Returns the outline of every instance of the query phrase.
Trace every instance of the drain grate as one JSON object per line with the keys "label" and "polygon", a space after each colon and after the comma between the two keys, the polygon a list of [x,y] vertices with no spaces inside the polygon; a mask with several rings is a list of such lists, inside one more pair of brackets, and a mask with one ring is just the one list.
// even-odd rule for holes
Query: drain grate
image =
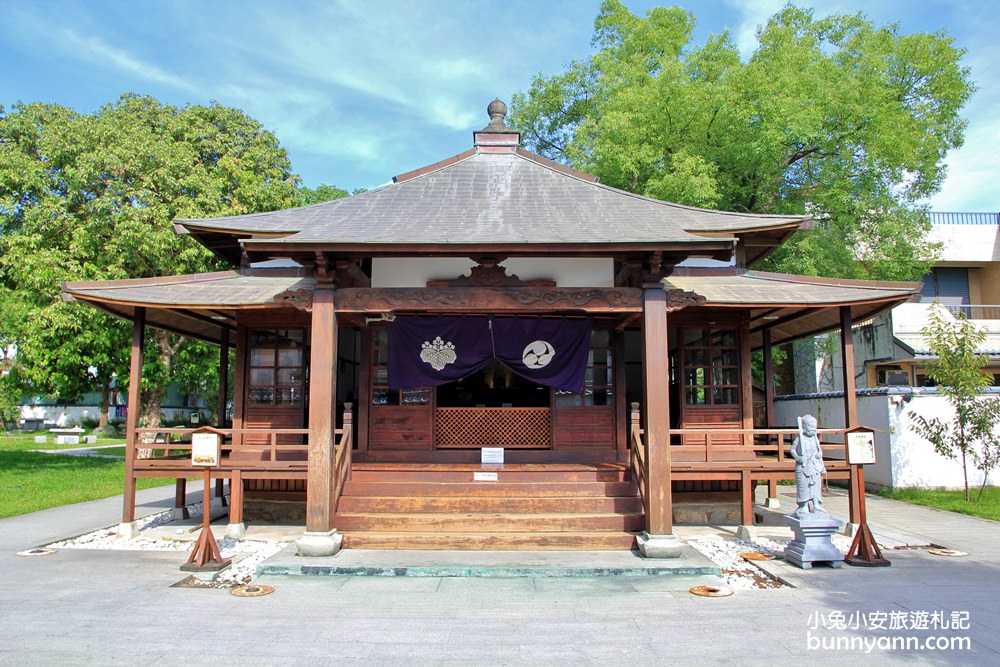
{"label": "drain grate", "polygon": [[733,594],[733,590],[728,588],[704,585],[700,585],[689,588],[689,592],[697,596],[706,597],[725,597]]}
{"label": "drain grate", "polygon": [[933,548],[928,550],[928,553],[939,556],[958,557],[967,556],[969,553],[962,551],[953,549],[943,548]]}
{"label": "drain grate", "polygon": [[240,597],[254,597],[267,595],[275,591],[273,586],[250,584],[235,587],[231,589],[231,594]]}
{"label": "drain grate", "polygon": [[45,548],[35,548],[18,552],[17,551],[17,555],[22,556],[40,556],[53,554],[57,552],[57,549]]}

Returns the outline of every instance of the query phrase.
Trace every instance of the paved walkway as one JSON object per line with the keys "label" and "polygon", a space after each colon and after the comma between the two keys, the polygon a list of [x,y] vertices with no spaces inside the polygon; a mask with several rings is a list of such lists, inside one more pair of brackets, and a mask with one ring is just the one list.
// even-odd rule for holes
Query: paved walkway
{"label": "paved walkway", "polygon": [[[666,576],[557,578],[331,577],[275,577],[259,580],[277,589],[266,597],[238,598],[223,590],[170,587],[182,579],[179,553],[63,550],[49,556],[19,557],[15,552],[116,523],[120,512],[120,496],[0,521],[0,665],[144,664],[398,664],[402,665],[479,664],[696,664],[771,665],[811,659],[827,664],[999,664],[1000,660],[1000,524],[877,498],[868,501],[875,534],[969,551],[963,559],[932,556],[925,548],[887,551],[892,567],[797,570],[780,562],[774,565],[794,587],[765,591],[741,591],[727,598],[696,598],[687,588],[712,579]],[[140,492],[138,502],[142,514],[171,507],[172,486]],[[725,532],[710,528],[688,528],[689,536]],[[944,648],[943,642],[967,640],[970,648]],[[200,499],[200,484],[190,483],[191,501]],[[892,647],[913,638],[921,647]],[[836,490],[827,504],[837,514]],[[921,645],[933,637],[936,651]]]}

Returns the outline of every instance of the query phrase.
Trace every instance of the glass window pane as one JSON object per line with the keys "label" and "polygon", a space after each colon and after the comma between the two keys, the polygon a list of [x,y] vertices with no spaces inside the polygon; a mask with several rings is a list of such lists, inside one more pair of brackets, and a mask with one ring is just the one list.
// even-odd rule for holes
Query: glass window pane
{"label": "glass window pane", "polygon": [[610,343],[610,332],[607,330],[593,330],[591,344],[594,347],[607,347]]}
{"label": "glass window pane", "polygon": [[278,370],[277,380],[277,384],[282,385],[293,385],[297,386],[301,384],[302,373],[300,368],[283,368]]}
{"label": "glass window pane", "polygon": [[720,330],[712,332],[713,345],[729,346],[731,347],[736,345],[736,332],[733,330]]}
{"label": "glass window pane", "polygon": [[274,385],[274,370],[270,368],[253,368],[251,371],[250,383],[252,387],[269,386]]}
{"label": "glass window pane", "polygon": [[714,403],[719,404],[731,405],[737,403],[737,388],[716,388],[713,393]]}
{"label": "glass window pane", "polygon": [[706,396],[704,388],[690,388],[685,391],[686,403],[689,405],[704,405]]}
{"label": "glass window pane", "polygon": [[274,349],[262,348],[253,348],[251,354],[251,366],[274,366]]}
{"label": "glass window pane", "polygon": [[301,367],[303,364],[303,350],[299,348],[297,349],[282,349],[278,350],[278,365],[283,366],[294,366]]}
{"label": "glass window pane", "polygon": [[685,346],[705,346],[705,332],[700,329],[689,329],[682,329],[683,335],[683,341]]}
{"label": "glass window pane", "polygon": [[712,365],[720,365],[733,366],[737,365],[737,356],[735,348],[723,348],[721,349],[717,348],[712,350]]}
{"label": "glass window pane", "polygon": [[703,349],[687,349],[685,352],[685,363],[688,365],[706,365],[707,361],[707,351]]}

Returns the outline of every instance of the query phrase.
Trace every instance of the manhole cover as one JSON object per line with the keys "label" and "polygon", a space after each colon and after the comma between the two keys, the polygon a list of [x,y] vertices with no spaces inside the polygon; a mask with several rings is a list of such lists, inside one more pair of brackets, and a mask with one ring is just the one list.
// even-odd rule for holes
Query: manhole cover
{"label": "manhole cover", "polygon": [[251,584],[238,586],[231,589],[231,594],[240,597],[255,597],[271,594],[274,590],[273,586],[261,585],[255,585]]}
{"label": "manhole cover", "polygon": [[700,585],[689,588],[689,592],[695,595],[705,597],[724,597],[732,595],[733,593],[732,589],[714,586]]}
{"label": "manhole cover", "polygon": [[762,561],[773,560],[775,556],[767,554],[758,552],[748,552],[740,554],[744,560],[751,561]]}
{"label": "manhole cover", "polygon": [[929,553],[935,555],[942,556],[959,557],[968,555],[968,553],[963,551],[953,549],[943,548],[933,548],[928,550]]}
{"label": "manhole cover", "polygon": [[35,548],[27,550],[18,552],[17,551],[17,555],[22,556],[39,556],[48,555],[56,553],[57,549],[45,548]]}

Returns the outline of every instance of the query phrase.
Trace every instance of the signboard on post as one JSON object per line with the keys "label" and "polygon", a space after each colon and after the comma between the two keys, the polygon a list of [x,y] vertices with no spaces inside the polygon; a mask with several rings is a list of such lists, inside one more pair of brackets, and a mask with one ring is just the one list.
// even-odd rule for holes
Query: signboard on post
{"label": "signboard on post", "polygon": [[219,434],[214,433],[192,433],[191,461],[193,466],[210,467],[214,467],[219,465],[221,457],[221,446]]}
{"label": "signboard on post", "polygon": [[875,440],[873,431],[865,428],[858,428],[846,433],[846,455],[848,464],[853,465],[858,465],[873,464],[876,462],[875,451]]}

